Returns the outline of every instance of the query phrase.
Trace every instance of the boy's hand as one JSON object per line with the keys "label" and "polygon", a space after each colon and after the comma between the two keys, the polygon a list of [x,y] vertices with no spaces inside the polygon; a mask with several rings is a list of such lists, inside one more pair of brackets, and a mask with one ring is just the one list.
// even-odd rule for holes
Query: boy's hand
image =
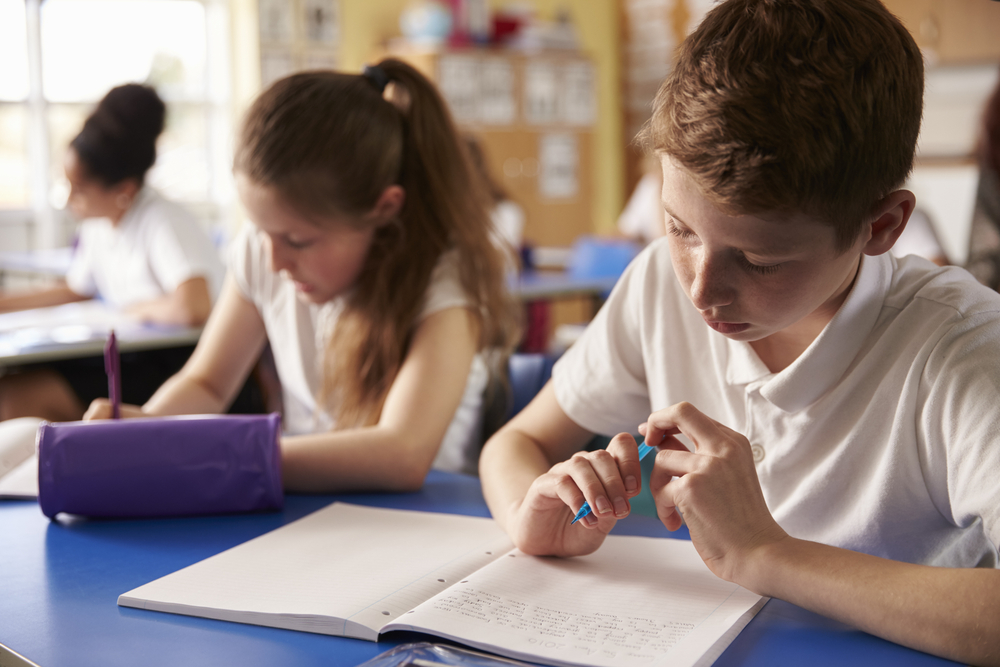
{"label": "boy's hand", "polygon": [[[583,555],[595,551],[619,518],[627,516],[630,510],[628,499],[638,494],[642,485],[637,444],[629,434],[618,434],[606,449],[589,452],[578,452],[569,459],[559,463],[535,480],[517,509],[512,523],[511,537],[519,548],[529,554],[566,556]],[[575,524],[571,524],[572,518],[586,499],[593,511]]]}
{"label": "boy's hand", "polygon": [[[650,480],[651,491],[656,502],[658,516],[667,528],[673,530],[681,525],[681,514],[687,524],[694,545],[710,569],[721,578],[738,583],[742,573],[753,567],[752,556],[760,552],[759,547],[786,539],[787,535],[774,520],[766,506],[757,476],[749,441],[742,435],[708,417],[688,403],[680,403],[653,414],[640,429],[648,441],[662,443]],[[669,433],[675,429],[686,435],[696,446],[692,453]]]}
{"label": "boy's hand", "polygon": [[[82,418],[86,421],[112,419],[112,405],[109,399],[102,398],[94,399]],[[141,407],[128,404],[120,404],[120,418],[133,418],[150,416],[142,412]]]}

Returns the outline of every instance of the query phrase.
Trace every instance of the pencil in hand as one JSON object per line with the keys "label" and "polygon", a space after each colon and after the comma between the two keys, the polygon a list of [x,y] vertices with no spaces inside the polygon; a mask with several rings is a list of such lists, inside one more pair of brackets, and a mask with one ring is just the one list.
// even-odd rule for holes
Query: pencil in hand
{"label": "pencil in hand", "polygon": [[[588,502],[585,501],[579,509],[571,522],[571,525],[576,523],[584,517],[592,512]],[[645,443],[639,445],[638,452],[640,461],[650,452],[655,450],[657,448],[646,445]]]}
{"label": "pencil in hand", "polygon": [[112,419],[120,419],[121,392],[120,361],[115,333],[111,330],[104,350],[105,368],[108,379],[109,395],[109,399],[112,405]]}

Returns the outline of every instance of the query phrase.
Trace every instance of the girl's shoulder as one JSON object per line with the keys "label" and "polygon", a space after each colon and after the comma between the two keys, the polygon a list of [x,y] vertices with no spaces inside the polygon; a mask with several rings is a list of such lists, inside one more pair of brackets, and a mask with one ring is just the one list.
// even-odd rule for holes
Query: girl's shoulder
{"label": "girl's shoulder", "polygon": [[270,275],[268,259],[262,235],[252,223],[245,220],[227,246],[225,254],[225,266],[244,295],[257,303],[261,295],[272,290],[274,286]]}
{"label": "girl's shoulder", "polygon": [[185,241],[200,242],[208,239],[207,233],[203,230],[197,217],[187,206],[166,197],[146,184],[139,192],[130,212],[128,225],[151,235],[159,233],[171,233],[181,236]]}
{"label": "girl's shoulder", "polygon": [[460,278],[458,249],[451,249],[442,253],[431,275],[424,298],[424,304],[418,319],[422,319],[436,312],[453,307],[466,307],[471,304],[471,300],[466,293]]}

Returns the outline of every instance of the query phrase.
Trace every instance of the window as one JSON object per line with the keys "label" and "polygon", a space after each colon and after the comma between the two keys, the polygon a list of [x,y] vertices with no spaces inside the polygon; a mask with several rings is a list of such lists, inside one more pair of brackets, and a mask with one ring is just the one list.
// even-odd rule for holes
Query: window
{"label": "window", "polygon": [[27,147],[25,140],[27,129],[27,108],[22,104],[8,104],[12,102],[24,102],[28,96],[28,71],[27,46],[25,30],[25,6],[23,0],[0,0],[0,60],[4,65],[0,70],[0,208],[27,208],[29,200]]}
{"label": "window", "polygon": [[67,243],[73,227],[62,210],[68,192],[61,167],[64,151],[95,104],[111,87],[132,81],[153,85],[167,105],[166,129],[159,139],[157,161],[146,180],[168,197],[188,204],[211,227],[227,217],[233,201],[230,173],[230,118],[228,72],[228,24],[226,0],[0,0],[0,119],[0,220],[29,219],[29,246],[40,247]]}

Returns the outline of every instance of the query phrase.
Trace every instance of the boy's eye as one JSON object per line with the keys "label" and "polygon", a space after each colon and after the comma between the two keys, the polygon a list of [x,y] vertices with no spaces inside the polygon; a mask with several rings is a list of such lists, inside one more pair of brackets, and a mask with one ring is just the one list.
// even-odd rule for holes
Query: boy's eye
{"label": "boy's eye", "polygon": [[290,248],[298,250],[306,248],[312,244],[311,240],[300,239],[296,239],[289,237],[285,237],[284,241]]}
{"label": "boy's eye", "polygon": [[780,264],[764,265],[755,264],[748,260],[745,255],[740,254],[740,261],[744,268],[751,272],[763,275],[769,275],[774,273],[780,268]]}
{"label": "boy's eye", "polygon": [[680,229],[676,224],[674,220],[670,218],[665,218],[665,228],[667,233],[680,238],[687,238],[693,235],[692,231],[685,229]]}
{"label": "boy's eye", "polygon": [[[756,264],[747,259],[745,255],[740,252],[738,255],[740,264],[748,271],[761,275],[770,275],[776,272],[780,268],[780,264],[764,265]],[[672,218],[666,216],[665,221],[665,231],[669,234],[681,238],[686,238],[693,237],[694,233],[690,230],[680,228]]]}

